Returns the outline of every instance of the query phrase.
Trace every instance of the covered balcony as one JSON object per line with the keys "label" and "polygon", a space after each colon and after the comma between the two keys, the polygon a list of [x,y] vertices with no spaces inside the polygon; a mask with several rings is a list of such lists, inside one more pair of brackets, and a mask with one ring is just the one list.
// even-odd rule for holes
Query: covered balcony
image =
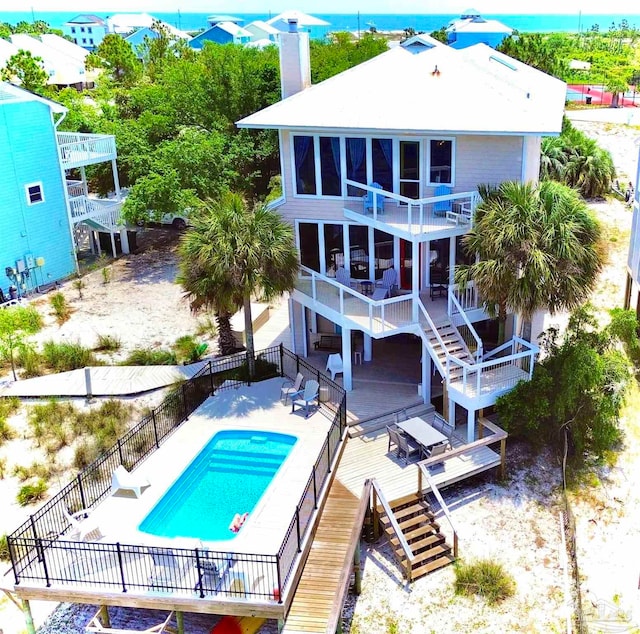
{"label": "covered balcony", "polygon": [[449,193],[418,199],[408,197],[371,185],[367,185],[346,179],[345,184],[350,195],[344,199],[343,207],[346,218],[375,228],[411,241],[425,241],[465,234],[473,224],[475,209],[480,199],[478,192]]}
{"label": "covered balcony", "polygon": [[114,161],[117,157],[115,139],[114,135],[89,134],[65,132],[57,132],[57,138],[62,166],[65,170],[108,161]]}

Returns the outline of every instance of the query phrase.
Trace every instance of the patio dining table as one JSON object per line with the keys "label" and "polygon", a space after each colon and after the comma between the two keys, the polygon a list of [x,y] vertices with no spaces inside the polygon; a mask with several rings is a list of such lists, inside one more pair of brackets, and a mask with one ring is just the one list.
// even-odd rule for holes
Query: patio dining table
{"label": "patio dining table", "polygon": [[397,423],[398,427],[403,430],[406,434],[410,436],[422,446],[428,448],[448,440],[446,436],[431,426],[424,420],[418,417],[413,417]]}

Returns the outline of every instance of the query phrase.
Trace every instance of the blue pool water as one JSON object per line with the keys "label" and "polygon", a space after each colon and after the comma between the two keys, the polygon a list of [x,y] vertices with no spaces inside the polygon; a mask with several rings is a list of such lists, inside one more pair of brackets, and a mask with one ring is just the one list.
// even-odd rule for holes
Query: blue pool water
{"label": "blue pool water", "polygon": [[140,531],[163,537],[192,537],[207,540],[230,540],[237,534],[228,529],[236,514],[251,513],[289,454],[297,439],[293,436],[270,432],[227,430],[216,433],[145,518],[138,527]]}

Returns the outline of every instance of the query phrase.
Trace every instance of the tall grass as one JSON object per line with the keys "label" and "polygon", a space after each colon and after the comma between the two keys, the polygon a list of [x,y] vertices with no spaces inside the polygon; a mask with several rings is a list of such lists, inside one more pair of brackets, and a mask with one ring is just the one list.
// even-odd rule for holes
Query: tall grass
{"label": "tall grass", "polygon": [[46,341],[43,345],[43,357],[47,366],[53,370],[60,372],[72,370],[92,365],[96,365],[98,363],[92,351],[78,343],[57,343],[53,341]]}
{"label": "tall grass", "polygon": [[22,368],[21,377],[24,378],[30,378],[40,376],[44,373],[43,364],[44,361],[42,356],[33,346],[25,344],[19,348],[17,358],[17,364]]}
{"label": "tall grass", "polygon": [[467,563],[463,562],[458,563],[455,568],[455,593],[468,596],[475,595],[483,597],[489,605],[493,605],[515,594],[516,584],[512,576],[506,571],[500,563],[487,559]]}
{"label": "tall grass", "polygon": [[98,335],[97,343],[94,349],[95,351],[106,352],[115,352],[121,349],[121,341],[116,335],[106,335]]}
{"label": "tall grass", "polygon": [[0,399],[0,447],[6,442],[15,438],[16,433],[12,426],[9,423],[7,419],[18,411],[20,407],[20,400],[16,397],[6,398]]}
{"label": "tall grass", "polygon": [[142,365],[146,366],[155,365],[173,365],[177,364],[177,359],[175,353],[171,351],[162,349],[136,348],[129,355],[120,365]]}
{"label": "tall grass", "polygon": [[67,321],[71,314],[71,309],[68,304],[65,297],[61,292],[56,292],[50,298],[50,303],[54,312],[54,314],[59,325],[61,325]]}
{"label": "tall grass", "polygon": [[202,342],[198,343],[192,335],[185,335],[177,339],[173,347],[177,357],[178,361],[192,363],[201,359],[208,349],[208,344]]}

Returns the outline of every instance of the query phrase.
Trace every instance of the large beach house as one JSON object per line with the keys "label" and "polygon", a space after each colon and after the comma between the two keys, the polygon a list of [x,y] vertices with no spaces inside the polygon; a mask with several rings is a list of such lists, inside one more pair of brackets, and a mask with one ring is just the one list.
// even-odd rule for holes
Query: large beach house
{"label": "large beach house", "polygon": [[487,353],[483,338],[490,330],[482,302],[473,284],[461,290],[454,285],[455,267],[467,259],[460,241],[473,225],[478,184],[538,180],[541,136],[560,133],[565,91],[564,83],[481,44],[460,50],[427,42],[413,40],[311,87],[308,34],[299,32],[293,20],[280,42],[282,101],[237,122],[240,127],[279,130],[283,193],[277,209],[294,227],[300,255],[300,275],[290,301],[290,319],[295,349],[304,356],[314,349],[335,347],[342,357],[344,389],[353,389],[353,357],[376,364],[374,340],[411,335],[422,359],[421,392],[426,403],[430,401],[432,376],[439,374],[443,381],[445,414],[453,421],[456,404],[466,409],[469,440],[473,440],[476,413],[531,374],[537,349],[533,341],[542,330],[540,315],[528,324],[514,316],[507,343]]}
{"label": "large beach house", "polygon": [[[3,230],[0,236],[0,262],[8,278],[0,287],[15,287],[14,294],[21,295],[66,277],[77,271],[74,256],[75,238],[82,232],[109,234],[114,254],[118,233],[124,250],[128,250],[126,232],[119,224],[121,206],[117,174],[115,141],[114,136],[60,132],[58,127],[68,112],[64,106],[7,83],[0,83],[0,134],[3,150],[0,154],[0,204]],[[107,161],[111,161],[116,195],[115,200],[101,200],[89,194],[85,166]]]}

